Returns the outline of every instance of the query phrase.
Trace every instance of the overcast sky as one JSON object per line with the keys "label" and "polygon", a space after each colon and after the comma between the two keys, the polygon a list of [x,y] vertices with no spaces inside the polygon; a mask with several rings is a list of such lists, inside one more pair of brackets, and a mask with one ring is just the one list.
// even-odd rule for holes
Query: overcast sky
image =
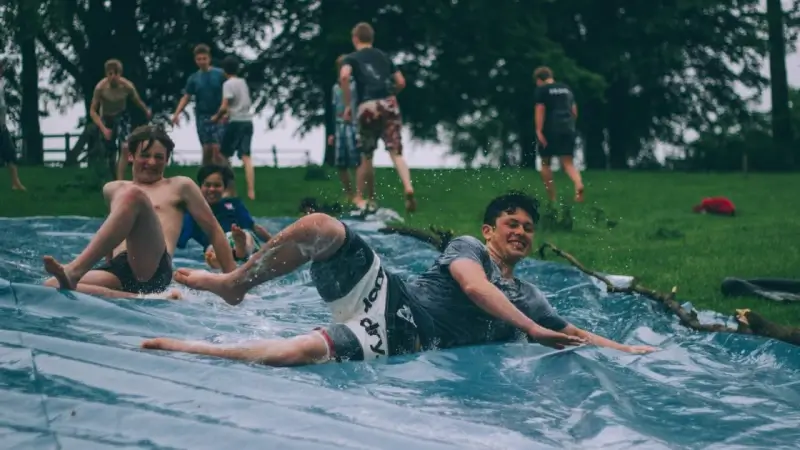
{"label": "overcast sky", "polygon": [[[271,164],[272,156],[267,152],[273,145],[280,149],[290,149],[310,152],[311,161],[318,163],[322,161],[324,153],[323,138],[324,128],[315,129],[302,138],[293,134],[300,123],[290,118],[284,121],[277,129],[271,130],[267,129],[265,113],[254,119],[253,154],[257,164]],[[447,155],[444,146],[411,142],[408,133],[404,133],[406,159],[411,167],[458,167],[460,162],[457,157]],[[171,133],[176,143],[176,159],[188,162],[199,162],[199,151],[200,145],[196,135],[194,121],[184,122]],[[84,113],[82,104],[69,109],[65,114],[55,115],[42,119],[41,125],[43,134],[79,133],[76,124]],[[796,87],[800,85],[800,57],[796,52],[787,57],[787,64],[789,84]],[[382,149],[376,152],[375,163],[379,166],[391,166],[391,161]],[[303,153],[279,158],[279,164],[296,163]],[[45,141],[45,148],[62,147],[63,139]],[[762,100],[762,108],[770,107],[768,90]],[[766,59],[762,70],[766,74],[770,73]],[[186,108],[193,114],[193,103]],[[403,101],[401,93],[399,98],[401,106]]]}

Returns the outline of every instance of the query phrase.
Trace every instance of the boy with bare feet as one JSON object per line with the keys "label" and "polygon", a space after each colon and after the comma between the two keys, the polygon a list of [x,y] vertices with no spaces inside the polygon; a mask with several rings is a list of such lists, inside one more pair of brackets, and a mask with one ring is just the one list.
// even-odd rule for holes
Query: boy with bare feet
{"label": "boy with bare feet", "polygon": [[386,269],[377,253],[344,223],[324,214],[312,214],[305,216],[283,230],[246,263],[233,272],[224,274],[178,269],[175,280],[192,288],[212,291],[232,305],[239,304],[253,287],[292,272],[309,261],[311,277],[319,294],[331,310],[333,324],[290,339],[261,340],[229,346],[164,338],[143,341],[143,348],[184,352],[257,362],[275,366],[299,365],[346,360],[374,360],[396,355],[435,349],[513,341],[524,338],[555,348],[561,348],[588,343],[632,353],[645,353],[655,350],[647,346],[620,344],[576,327],[559,316],[538,288],[514,276],[514,266],[529,254],[533,244],[534,228],[538,215],[536,201],[522,193],[513,192],[494,199],[486,208],[482,228],[483,242],[469,235],[453,239],[426,272],[408,282]]}
{"label": "boy with bare feet", "polygon": [[[45,285],[96,295],[111,297],[135,297],[141,294],[152,294],[165,291],[172,279],[172,258],[183,220],[184,211],[188,210],[209,237],[218,254],[223,270],[228,272],[236,268],[228,241],[197,186],[191,179],[184,177],[164,178],[164,170],[174,145],[164,130],[155,126],[142,126],[133,131],[128,141],[133,165],[133,181],[115,181],[106,184],[103,189],[104,196],[109,205],[109,214],[86,248],[72,262],[62,265],[49,255],[44,257],[45,270],[54,277],[46,281]],[[92,267],[105,256],[107,263],[96,270]]]}
{"label": "boy with bare feet", "polygon": [[10,132],[7,127],[7,106],[5,100],[5,81],[3,77],[4,73],[4,67],[7,63],[3,57],[0,57],[0,164],[4,164],[7,166],[11,180],[12,190],[16,190],[25,191],[26,189],[22,184],[19,177],[16,163],[17,161],[16,147],[13,142]]}
{"label": "boy with bare feet", "polygon": [[[404,187],[406,211],[414,212],[417,206],[411,179],[410,171],[402,154],[402,120],[396,96],[405,86],[405,80],[401,72],[384,52],[373,47],[374,31],[371,25],[361,22],[352,29],[352,42],[356,51],[346,56],[342,63],[339,76],[345,108],[343,119],[348,122],[355,113],[358,122],[357,145],[362,154],[361,162],[357,172],[357,181],[362,193],[369,191],[372,195],[370,200],[374,201],[374,168],[372,158],[377,147],[379,138],[383,140]],[[355,79],[357,111],[352,111],[350,106],[353,93],[350,84],[351,75]],[[368,206],[367,200],[357,197],[355,203],[359,208],[364,209]]]}
{"label": "boy with bare feet", "polygon": [[539,67],[534,72],[534,76],[537,87],[535,94],[535,124],[539,151],[541,159],[541,176],[546,188],[550,200],[555,202],[556,194],[552,172],[550,165],[553,157],[559,157],[561,166],[574,183],[575,189],[575,198],[576,202],[582,202],[584,188],[580,174],[573,164],[574,148],[575,150],[577,108],[572,91],[566,84],[554,81],[552,69],[545,67]]}
{"label": "boy with bare feet", "polygon": [[[233,179],[233,173],[229,166],[208,165],[200,168],[197,175],[197,182],[204,197],[216,219],[224,231],[234,252],[234,258],[238,261],[245,261],[256,251],[260,248],[260,242],[267,242],[271,237],[269,232],[263,227],[255,223],[251,215],[241,200],[235,197],[224,197]],[[190,215],[186,213],[177,248],[185,248],[190,240],[194,240],[205,249],[204,255],[207,263],[213,268],[220,269],[219,263],[216,258],[216,253],[212,247],[209,239],[202,229]]]}

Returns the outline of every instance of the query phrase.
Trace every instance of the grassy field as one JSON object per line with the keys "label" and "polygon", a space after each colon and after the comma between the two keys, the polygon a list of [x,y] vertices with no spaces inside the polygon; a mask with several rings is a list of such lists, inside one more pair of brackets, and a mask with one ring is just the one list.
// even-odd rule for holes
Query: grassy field
{"label": "grassy field", "polygon": [[[537,244],[547,240],[574,255],[590,268],[611,273],[636,275],[648,287],[665,291],[677,285],[680,299],[691,300],[698,309],[711,309],[730,314],[736,308],[748,307],[777,322],[800,326],[800,305],[782,305],[756,299],[726,299],[721,296],[719,285],[724,276],[800,278],[800,204],[797,198],[800,175],[685,174],[675,173],[591,172],[585,174],[587,203],[573,208],[573,230],[567,231],[542,225],[537,232]],[[521,170],[417,170],[413,172],[420,210],[406,220],[409,225],[426,227],[431,224],[454,229],[460,233],[478,235],[483,208],[491,197],[512,188],[523,189],[542,198],[544,192],[537,173]],[[105,206],[99,191],[66,186],[88,172],[72,169],[22,168],[21,175],[29,193],[10,192],[6,171],[0,172],[0,216],[68,215],[104,216]],[[258,200],[247,203],[254,216],[296,216],[300,199],[309,195],[332,201],[339,197],[339,183],[332,171],[328,180],[304,181],[305,169],[258,168],[257,172]],[[739,215],[733,219],[691,213],[691,207],[705,196],[727,195],[737,205]],[[377,179],[382,205],[403,211],[399,183],[392,169],[379,169]],[[167,175],[184,174],[194,177],[195,167],[170,167]],[[556,185],[570,198],[572,190],[568,180],[559,174]],[[242,190],[243,174],[240,169],[237,175]]]}

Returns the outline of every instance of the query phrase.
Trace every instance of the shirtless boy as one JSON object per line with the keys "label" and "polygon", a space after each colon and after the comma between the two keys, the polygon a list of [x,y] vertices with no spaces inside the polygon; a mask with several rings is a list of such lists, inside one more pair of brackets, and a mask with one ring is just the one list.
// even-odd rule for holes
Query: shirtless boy
{"label": "shirtless boy", "polygon": [[145,113],[148,120],[153,116],[140,97],[136,88],[131,82],[122,76],[122,65],[119,60],[111,59],[106,62],[104,67],[106,76],[96,85],[91,103],[90,112],[91,119],[100,130],[108,144],[112,145],[114,151],[121,151],[116,170],[116,180],[123,180],[129,159],[129,151],[125,142],[130,131],[130,124],[126,112],[128,98]]}
{"label": "shirtless boy", "polygon": [[[45,285],[108,297],[135,297],[141,294],[152,294],[165,291],[173,277],[172,259],[183,222],[184,211],[188,211],[207,235],[218,256],[223,271],[230,272],[236,268],[231,248],[225,235],[198,187],[190,178],[181,176],[164,179],[164,170],[174,144],[164,130],[156,126],[148,125],[135,129],[127,143],[132,150],[133,181],[115,181],[106,184],[102,190],[109,207],[109,215],[82,253],[70,263],[62,265],[49,255],[44,257],[45,270],[54,277],[46,281]],[[105,256],[108,263],[96,269],[92,267]]]}

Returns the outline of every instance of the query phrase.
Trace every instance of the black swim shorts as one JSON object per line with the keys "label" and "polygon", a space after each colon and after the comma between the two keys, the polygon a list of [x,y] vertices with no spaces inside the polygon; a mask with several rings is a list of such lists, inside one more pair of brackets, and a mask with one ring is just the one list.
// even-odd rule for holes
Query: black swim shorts
{"label": "black swim shorts", "polygon": [[333,325],[316,329],[328,346],[329,358],[337,361],[350,360],[372,360],[388,356],[413,352],[418,349],[418,340],[411,309],[406,305],[407,294],[404,280],[384,269],[379,257],[362,238],[345,225],[346,237],[342,247],[328,260],[314,262],[311,267],[311,276],[319,293],[330,309],[333,317]]}
{"label": "black swim shorts", "polygon": [[123,251],[118,254],[112,259],[110,263],[96,269],[101,270],[111,273],[119,279],[121,284],[121,290],[125,292],[137,294],[149,294],[164,292],[171,282],[173,273],[172,264],[172,258],[169,253],[165,251],[153,276],[148,280],[141,282],[137,280],[129,264],[127,251]]}
{"label": "black swim shorts", "polygon": [[576,134],[573,132],[568,132],[554,133],[546,133],[545,136],[547,140],[547,146],[543,147],[541,143],[537,141],[537,150],[542,158],[574,156],[576,141]]}

